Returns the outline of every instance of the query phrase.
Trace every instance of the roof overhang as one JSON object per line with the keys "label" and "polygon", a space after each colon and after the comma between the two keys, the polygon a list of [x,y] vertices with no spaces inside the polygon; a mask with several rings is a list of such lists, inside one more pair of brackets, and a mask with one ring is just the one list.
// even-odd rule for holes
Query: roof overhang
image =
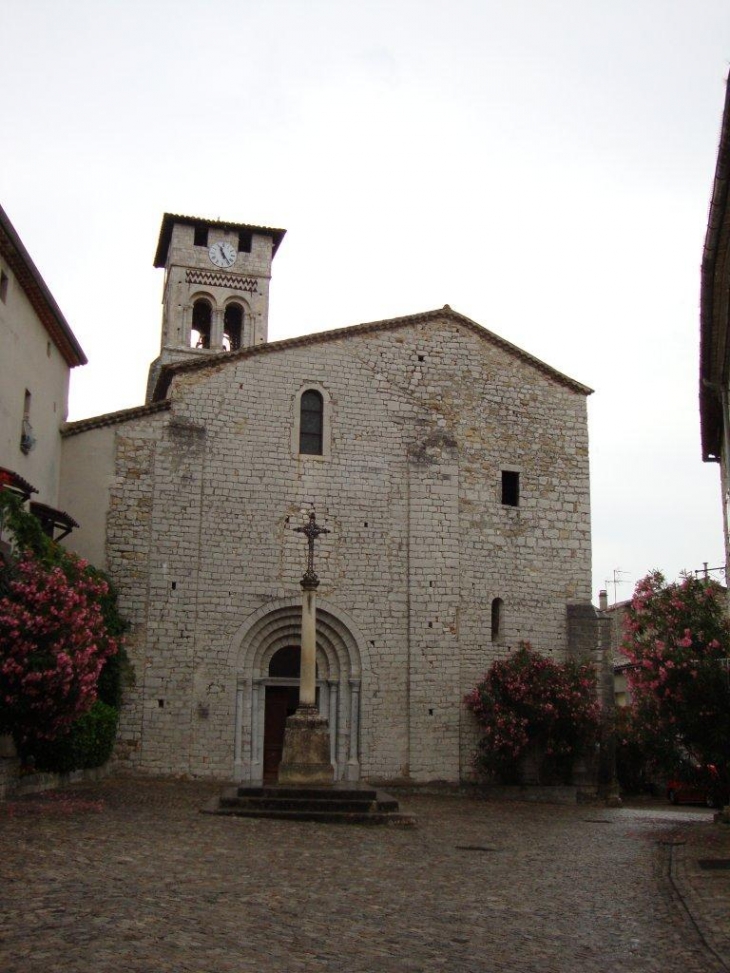
{"label": "roof overhang", "polygon": [[730,258],[730,76],[727,83],[717,160],[702,261],[701,279],[700,326],[700,386],[699,391],[702,450],[703,461],[719,461],[722,449],[725,414],[723,399],[727,386],[730,361],[729,318]]}
{"label": "roof overhang", "polygon": [[80,526],[70,515],[65,512],[36,501],[30,501],[30,511],[40,522],[43,530],[52,540],[59,541],[66,537],[74,529]]}
{"label": "roof overhang", "polygon": [[198,217],[166,213],[163,216],[154,262],[154,266],[158,268],[166,266],[173,228],[175,224],[197,226],[216,227],[237,232],[244,231],[249,231],[256,234],[270,236],[273,242],[272,258],[275,254],[287,230],[282,229],[258,226],[250,224],[214,220]]}
{"label": "roof overhang", "polygon": [[4,210],[0,206],[0,251],[14,274],[43,325],[69,366],[73,367],[87,363],[87,358],[51,293]]}
{"label": "roof overhang", "polygon": [[6,489],[20,497],[24,503],[30,498],[31,494],[39,492],[38,490],[22,477],[14,471],[0,466],[0,489]]}
{"label": "roof overhang", "polygon": [[168,399],[146,405],[104,414],[64,424],[61,429],[61,438],[68,438],[92,430],[124,423],[132,420],[144,418],[170,409],[171,403]]}

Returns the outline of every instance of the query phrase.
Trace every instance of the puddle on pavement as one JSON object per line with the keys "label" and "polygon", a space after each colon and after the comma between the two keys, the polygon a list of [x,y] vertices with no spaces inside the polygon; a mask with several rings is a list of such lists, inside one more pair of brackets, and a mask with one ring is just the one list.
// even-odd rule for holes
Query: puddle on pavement
{"label": "puddle on pavement", "polygon": [[491,852],[496,852],[500,850],[496,846],[476,845],[457,845],[455,850],[466,851]]}

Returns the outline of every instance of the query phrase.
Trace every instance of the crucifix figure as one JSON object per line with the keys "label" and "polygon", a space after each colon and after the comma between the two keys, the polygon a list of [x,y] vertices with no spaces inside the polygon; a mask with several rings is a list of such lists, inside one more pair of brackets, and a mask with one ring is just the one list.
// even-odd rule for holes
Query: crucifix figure
{"label": "crucifix figure", "polygon": [[319,536],[331,532],[316,523],[316,515],[312,510],[307,525],[293,529],[305,535],[308,542],[307,569],[300,583],[303,591],[302,608],[299,703],[296,712],[287,719],[282,758],[278,775],[279,783],[301,785],[331,785],[334,776],[329,754],[329,735],[328,720],[319,714],[316,703],[316,590],[320,581],[314,570],[314,543]]}

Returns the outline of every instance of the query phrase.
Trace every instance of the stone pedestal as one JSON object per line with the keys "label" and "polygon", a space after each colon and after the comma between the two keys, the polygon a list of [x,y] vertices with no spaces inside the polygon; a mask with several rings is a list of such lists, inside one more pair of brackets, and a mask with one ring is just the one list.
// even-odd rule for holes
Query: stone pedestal
{"label": "stone pedestal", "polygon": [[282,759],[278,773],[278,783],[288,785],[325,785],[332,784],[334,780],[334,772],[330,757],[330,739],[327,719],[321,716],[315,706],[300,706],[294,715],[287,718]]}

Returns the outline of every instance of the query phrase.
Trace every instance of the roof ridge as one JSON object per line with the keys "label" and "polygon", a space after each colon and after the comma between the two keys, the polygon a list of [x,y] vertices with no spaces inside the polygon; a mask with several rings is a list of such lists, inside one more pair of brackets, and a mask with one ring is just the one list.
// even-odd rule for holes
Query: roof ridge
{"label": "roof ridge", "polygon": [[446,317],[466,326],[481,338],[490,341],[568,387],[583,394],[592,394],[593,389],[568,376],[457,311],[447,304],[440,308],[398,317],[357,324],[264,343],[246,348],[181,362],[168,363],[162,366],[154,392],[155,397],[159,395],[165,396],[173,378],[177,373],[219,367],[232,360],[237,360],[322,342],[336,340],[353,335],[369,333],[407,326],[412,324],[437,320]]}
{"label": "roof ridge", "polygon": [[66,438],[94,428],[99,428],[120,423],[132,419],[168,410],[171,408],[171,402],[168,398],[163,400],[144,405],[111,412],[64,424],[61,429],[61,436]]}

